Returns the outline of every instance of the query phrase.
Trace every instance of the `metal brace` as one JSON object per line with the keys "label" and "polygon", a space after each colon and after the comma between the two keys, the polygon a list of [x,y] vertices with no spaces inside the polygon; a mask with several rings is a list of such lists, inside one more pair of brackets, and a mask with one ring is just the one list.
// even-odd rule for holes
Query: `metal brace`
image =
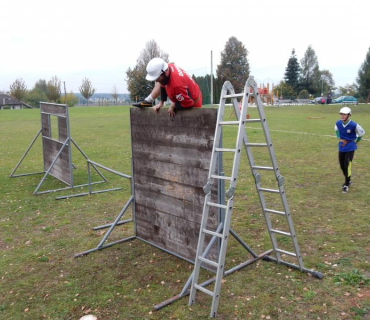
{"label": "metal brace", "polygon": [[254,175],[255,181],[256,184],[260,182],[261,181],[261,177],[259,173],[255,173]]}
{"label": "metal brace", "polygon": [[280,175],[280,176],[277,177],[278,185],[280,187],[284,185],[284,177]]}
{"label": "metal brace", "polygon": [[229,199],[234,195],[235,191],[235,187],[231,187],[227,190],[226,195]]}
{"label": "metal brace", "polygon": [[210,180],[208,180],[207,183],[203,188],[204,193],[207,194],[211,191],[212,187],[212,184]]}

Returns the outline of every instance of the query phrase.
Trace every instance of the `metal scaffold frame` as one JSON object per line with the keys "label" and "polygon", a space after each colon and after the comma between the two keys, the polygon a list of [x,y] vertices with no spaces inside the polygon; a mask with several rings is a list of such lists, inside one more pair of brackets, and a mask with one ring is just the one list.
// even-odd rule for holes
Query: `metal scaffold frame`
{"label": "metal scaffold frame", "polygon": [[[72,138],[70,134],[69,117],[68,106],[64,104],[60,104],[40,102],[41,127],[35,136],[17,164],[11,173],[9,177],[13,178],[39,174],[44,174],[33,193],[35,195],[43,194],[88,186],[88,192],[59,197],[55,199],[62,199],[111,191],[121,190],[123,188],[113,188],[95,191],[92,190],[92,185],[103,183],[108,181],[98,168],[103,169],[117,175],[127,178],[128,176],[106,167],[91,160],[87,156]],[[16,172],[40,135],[42,140],[43,161],[44,171],[18,174]],[[76,169],[72,162],[72,144],[76,148],[86,161],[88,178],[88,183],[74,185],[73,174],[73,169]],[[43,191],[39,190],[48,176],[51,176],[68,185],[68,187],[61,188]],[[57,130],[58,137],[52,137],[51,116],[57,117],[58,126]],[[101,181],[91,182],[91,167],[101,177]]]}

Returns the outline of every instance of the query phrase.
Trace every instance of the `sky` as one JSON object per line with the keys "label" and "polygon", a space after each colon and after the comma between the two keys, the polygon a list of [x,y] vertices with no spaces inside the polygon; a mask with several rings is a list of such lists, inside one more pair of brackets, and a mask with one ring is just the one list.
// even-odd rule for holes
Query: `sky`
{"label": "sky", "polygon": [[65,84],[67,92],[77,92],[84,78],[88,78],[98,93],[112,93],[114,85],[120,93],[127,93],[126,69],[135,67],[137,59],[148,41],[155,40],[162,50],[169,54],[169,59],[191,75],[202,76],[211,73],[211,51],[213,58],[213,72],[216,76],[216,69],[228,39],[233,36],[243,43],[248,51],[248,58],[251,73],[259,83],[278,83],[282,79],[293,48],[299,61],[303,58],[305,52],[310,44],[317,55],[320,70],[327,69],[332,73],[336,86],[344,86],[355,82],[360,68],[370,47],[370,0],[354,0],[350,1],[336,0],[266,0],[262,1],[238,0],[221,1],[217,0],[130,0],[126,1],[120,0],[0,0],[0,91],[9,91],[9,87],[17,78],[22,78],[30,90],[39,79],[49,80],[55,75]]}

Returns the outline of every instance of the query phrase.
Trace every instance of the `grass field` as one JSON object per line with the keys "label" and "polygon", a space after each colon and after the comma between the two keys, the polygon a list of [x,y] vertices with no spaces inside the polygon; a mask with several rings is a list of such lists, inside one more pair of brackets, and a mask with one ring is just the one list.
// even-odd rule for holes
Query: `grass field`
{"label": "grass field", "polygon": [[[138,240],[125,243],[76,259],[74,254],[97,246],[104,231],[92,231],[92,227],[112,222],[130,195],[129,183],[114,175],[105,174],[109,181],[104,187],[123,186],[123,190],[64,200],[55,200],[56,196],[72,194],[71,190],[35,196],[31,194],[41,179],[40,175],[12,178],[8,177],[40,127],[40,110],[2,110],[0,117],[0,319],[78,319],[86,314],[94,314],[100,319],[208,319],[211,302],[210,298],[200,293],[196,304],[189,308],[187,297],[159,311],[151,311],[154,305],[179,293],[192,270],[192,265]],[[368,132],[355,154],[353,166],[353,185],[348,194],[342,194],[340,186],[343,182],[337,159],[337,141],[334,136],[334,126],[340,106],[314,106],[265,107],[265,111],[280,170],[285,179],[285,188],[305,266],[322,272],[325,277],[321,280],[277,264],[260,261],[225,278],[222,288],[217,319],[370,319],[370,105],[351,106],[354,119]],[[89,108],[70,108],[71,137],[92,160],[123,173],[131,174],[129,114],[129,107],[93,107]],[[257,253],[269,250],[271,246],[246,157],[241,162],[232,227]],[[17,173],[42,171],[41,145],[38,139]],[[232,238],[228,245],[227,268],[251,257]],[[74,148],[75,181],[86,182],[86,165]],[[116,228],[111,238],[118,239],[133,234],[130,226]],[[262,131],[256,125],[247,129],[250,139],[257,142],[262,138]],[[41,190],[54,189],[65,186],[49,177]],[[224,143],[231,142],[231,134],[227,128],[224,133]],[[249,111],[253,119],[257,117],[257,110],[251,107]]]}

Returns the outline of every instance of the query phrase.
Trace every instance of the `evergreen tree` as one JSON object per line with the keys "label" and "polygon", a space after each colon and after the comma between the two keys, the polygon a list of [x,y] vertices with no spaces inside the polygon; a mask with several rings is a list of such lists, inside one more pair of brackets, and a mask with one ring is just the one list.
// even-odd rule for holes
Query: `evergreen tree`
{"label": "evergreen tree", "polygon": [[288,64],[285,73],[284,79],[286,84],[293,88],[293,89],[296,95],[298,92],[299,85],[299,81],[300,67],[298,61],[295,55],[295,51],[293,47],[291,56],[289,60],[288,59]]}
{"label": "evergreen tree", "polygon": [[202,105],[209,104],[210,104],[210,93],[209,80],[208,82],[209,75],[196,77],[196,76],[193,75],[192,77],[197,84],[198,84],[199,88],[202,93]]}
{"label": "evergreen tree", "polygon": [[235,37],[230,37],[226,44],[224,49],[221,53],[221,64],[217,66],[217,78],[223,83],[226,81],[230,81],[234,88],[235,92],[239,93],[243,91],[245,83],[248,78],[250,72],[248,58],[247,59],[248,52],[242,42]]}
{"label": "evergreen tree", "polygon": [[357,84],[358,82],[359,95],[363,98],[368,102],[368,100],[370,96],[370,47],[367,53],[365,60],[361,66],[358,73]]}
{"label": "evergreen tree", "polygon": [[[207,74],[207,75],[199,77],[195,77],[193,74],[193,80],[197,83],[202,93],[202,104],[210,104],[211,102],[210,96],[211,92],[211,75]],[[217,105],[218,103],[219,105],[220,96],[223,83],[217,77],[216,79],[213,75],[213,103]]]}

